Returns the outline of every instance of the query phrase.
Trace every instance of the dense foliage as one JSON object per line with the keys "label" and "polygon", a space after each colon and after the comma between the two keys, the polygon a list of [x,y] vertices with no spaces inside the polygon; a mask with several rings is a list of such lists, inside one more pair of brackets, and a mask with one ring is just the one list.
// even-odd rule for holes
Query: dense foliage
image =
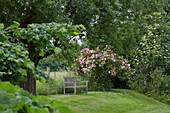
{"label": "dense foliage", "polygon": [[62,4],[61,0],[24,0],[0,0],[0,23],[4,23],[6,27],[12,24],[14,20],[15,21],[19,21],[17,22],[21,23],[21,27],[27,27],[27,24],[38,23],[45,23],[56,22],[61,23],[66,22],[66,15],[64,15],[63,11],[64,11],[62,7],[61,7],[63,3]]}
{"label": "dense foliage", "polygon": [[[1,73],[1,80],[6,81],[10,81],[13,83],[17,84],[22,81],[24,83],[26,78],[27,80],[26,85],[22,84],[23,88],[28,91],[33,93],[36,94],[35,85],[35,78],[39,78],[40,77],[42,73],[36,73],[37,71],[35,69],[40,59],[41,59],[50,55],[59,53],[65,45],[67,45],[69,42],[73,37],[73,36],[82,33],[78,30],[83,27],[82,25],[78,26],[74,26],[70,24],[59,24],[55,23],[39,24],[29,24],[27,28],[20,28],[18,22],[14,22],[14,24],[6,28],[5,29],[3,24],[0,24],[0,39],[1,43],[0,50],[0,55],[2,56],[1,61],[1,65],[0,69]],[[34,91],[31,89],[33,87]]]}
{"label": "dense foliage", "polygon": [[[118,56],[115,52],[114,54],[113,47],[110,45],[106,45],[106,46],[103,51],[103,49],[99,49],[99,45],[96,50],[90,50],[87,48],[82,49],[81,51],[76,54],[75,55],[76,59],[74,60],[74,64],[72,65],[73,69],[77,72],[76,75],[84,76],[86,78],[90,79],[91,87],[95,87],[93,90],[110,90],[111,86],[112,88],[113,83],[112,79],[116,78],[117,77],[121,79],[122,80],[127,80],[131,78],[131,70],[130,65],[126,59],[127,58],[123,58],[123,56]],[[97,86],[97,89],[96,87]]]}
{"label": "dense foliage", "polygon": [[169,24],[168,17],[164,16],[163,13],[159,12],[154,12],[154,13],[143,16],[143,20],[151,20],[152,18],[152,22],[149,23],[144,26],[146,30],[145,34],[141,38],[140,42],[133,52],[131,56],[131,61],[136,72],[135,73],[134,80],[131,81],[131,88],[143,93],[149,96],[151,96],[157,99],[168,103],[169,99],[168,101],[170,91],[169,87],[170,79],[170,72],[169,74],[170,66],[170,58],[169,56],[170,52],[169,35],[170,37],[169,30]]}
{"label": "dense foliage", "polygon": [[[151,19],[143,20],[143,16],[151,14],[155,12],[164,12],[164,13],[161,14],[167,15],[168,13],[168,6],[166,7],[167,3],[168,5],[168,0],[159,0],[154,1],[150,0],[141,0],[143,1],[135,0],[113,0],[115,1],[109,0],[89,0],[83,1],[71,0],[67,0],[66,4],[64,4],[66,13],[69,15],[70,21],[74,24],[83,24],[85,27],[87,32],[86,33],[86,39],[88,39],[85,45],[90,49],[95,48],[99,45],[103,47],[106,45],[114,45],[114,50],[120,55],[126,56],[128,59],[133,49],[139,42],[146,30],[144,26],[149,23],[155,21]],[[167,12],[166,13],[164,9],[165,8]]]}
{"label": "dense foliage", "polygon": [[13,44],[9,42],[5,41],[6,42],[0,42],[0,55],[1,59],[0,62],[0,79],[3,81],[10,81],[10,82],[15,84],[19,84],[20,81],[25,81],[28,70],[29,71],[31,72],[29,73],[36,74],[32,71],[36,68],[35,67],[34,65],[28,57],[28,51],[25,50],[21,45],[17,44]]}
{"label": "dense foliage", "polygon": [[70,112],[69,108],[65,107],[62,102],[61,102],[54,100],[50,100],[44,97],[38,96],[34,96],[30,94],[26,91],[25,91],[17,86],[13,86],[11,83],[7,82],[0,82],[0,102],[0,112],[7,113],[23,113],[27,112],[28,113],[57,113],[59,112],[64,113],[68,113]]}
{"label": "dense foliage", "polygon": [[169,56],[170,52],[169,35],[170,37],[169,28],[170,22],[166,21],[168,22],[164,21],[168,18],[163,17],[161,13],[155,12],[152,14],[143,16],[142,18],[145,20],[150,20],[151,18],[154,22],[148,24],[144,26],[146,30],[145,35],[144,33],[138,45],[133,52],[131,56],[131,60],[137,70],[139,70],[136,68],[140,68],[145,69],[145,71],[157,69],[155,68],[160,67],[165,71],[165,73],[169,75],[170,74],[168,70],[170,69],[170,65]]}

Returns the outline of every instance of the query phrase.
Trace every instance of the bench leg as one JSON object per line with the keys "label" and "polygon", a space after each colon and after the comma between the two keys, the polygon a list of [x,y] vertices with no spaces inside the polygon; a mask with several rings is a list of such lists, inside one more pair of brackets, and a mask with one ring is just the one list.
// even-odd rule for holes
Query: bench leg
{"label": "bench leg", "polygon": [[86,93],[88,93],[88,86],[86,89]]}
{"label": "bench leg", "polygon": [[76,95],[76,86],[74,89],[74,95]]}

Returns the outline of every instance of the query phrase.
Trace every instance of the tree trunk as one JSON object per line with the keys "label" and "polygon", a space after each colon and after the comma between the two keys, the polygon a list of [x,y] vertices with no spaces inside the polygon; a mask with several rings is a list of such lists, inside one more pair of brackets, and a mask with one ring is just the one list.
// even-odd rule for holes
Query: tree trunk
{"label": "tree trunk", "polygon": [[32,77],[28,72],[27,74],[27,81],[25,82],[21,82],[19,85],[19,86],[30,93],[33,93],[31,94],[36,95],[36,80],[32,78]]}
{"label": "tree trunk", "polygon": [[[31,94],[36,95],[36,80],[32,78],[32,75],[31,74],[27,72],[27,81],[25,82],[20,82],[19,86],[30,93],[33,93]],[[32,62],[34,62],[36,68],[40,59],[39,56],[39,52],[35,52],[35,49],[32,53],[32,51],[29,51],[29,58],[30,58]]]}
{"label": "tree trunk", "polygon": [[[29,57],[32,62],[34,62],[36,68],[37,66],[39,61],[45,57],[49,56],[54,53],[54,51],[50,51],[50,52],[45,54],[42,58],[42,56],[39,56],[39,51],[36,51],[34,46],[33,48],[31,41],[28,45]],[[33,93],[31,94],[36,95],[36,80],[32,78],[32,75],[31,74],[27,72],[27,81],[25,82],[20,82],[19,86],[30,93]]]}

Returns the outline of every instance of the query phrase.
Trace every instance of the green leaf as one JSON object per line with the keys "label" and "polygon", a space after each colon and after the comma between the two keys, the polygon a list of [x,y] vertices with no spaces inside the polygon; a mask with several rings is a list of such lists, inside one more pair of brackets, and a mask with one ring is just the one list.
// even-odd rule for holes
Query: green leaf
{"label": "green leaf", "polygon": [[41,83],[45,83],[47,81],[42,77],[41,76],[40,81]]}
{"label": "green leaf", "polygon": [[48,108],[42,108],[36,109],[38,108],[33,108],[27,107],[27,112],[30,113],[49,113]]}
{"label": "green leaf", "polygon": [[7,110],[2,113],[12,113],[14,112],[10,109],[7,109]]}
{"label": "green leaf", "polygon": [[62,34],[63,33],[67,32],[67,28],[66,30],[64,27],[59,30],[59,32],[60,30]]}
{"label": "green leaf", "polygon": [[0,23],[0,30],[3,29],[4,29],[4,24]]}
{"label": "green leaf", "polygon": [[40,51],[39,56],[44,56],[44,54],[45,53],[41,52]]}
{"label": "green leaf", "polygon": [[0,76],[3,76],[3,74],[8,74],[5,72],[0,72]]}
{"label": "green leaf", "polygon": [[22,68],[18,68],[17,71],[22,74],[23,72]]}
{"label": "green leaf", "polygon": [[24,65],[24,66],[30,68],[30,69],[34,69],[34,64],[31,62],[26,62],[25,60]]}
{"label": "green leaf", "polygon": [[82,24],[78,25],[83,29],[85,30],[85,28]]}
{"label": "green leaf", "polygon": [[0,80],[0,112],[5,113],[16,113],[20,111],[21,112],[26,113],[24,112],[33,113],[53,113],[57,111],[57,112],[68,113],[70,112],[69,108],[65,107],[63,103],[62,102],[54,101],[50,101],[52,100],[45,98],[47,97],[35,96],[31,95],[26,91],[25,91],[21,88],[19,86],[15,86],[8,82],[1,82]]}
{"label": "green leaf", "polygon": [[14,21],[13,22],[14,24],[10,26],[12,29],[19,27],[20,25],[18,22]]}
{"label": "green leaf", "polygon": [[1,104],[0,105],[0,111],[3,110],[5,110],[7,108]]}
{"label": "green leaf", "polygon": [[81,34],[81,32],[79,31],[75,32],[72,33],[75,35]]}
{"label": "green leaf", "polygon": [[57,54],[60,53],[62,51],[59,47],[55,47],[54,51],[56,55]]}
{"label": "green leaf", "polygon": [[18,31],[15,31],[17,34],[18,35],[20,36],[22,34]]}
{"label": "green leaf", "polygon": [[24,75],[27,75],[27,73],[25,69],[22,69]]}

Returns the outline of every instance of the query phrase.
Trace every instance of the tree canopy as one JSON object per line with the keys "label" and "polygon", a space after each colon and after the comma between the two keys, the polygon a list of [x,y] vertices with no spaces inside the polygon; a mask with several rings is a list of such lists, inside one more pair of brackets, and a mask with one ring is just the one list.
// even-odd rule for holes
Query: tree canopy
{"label": "tree canopy", "polygon": [[[5,29],[3,24],[0,24],[1,36],[0,34],[1,45],[0,49],[1,51],[0,55],[2,56],[1,60],[2,64],[0,68],[1,74],[1,80],[5,80],[4,81],[8,80],[18,82],[22,82],[23,78],[27,77],[27,85],[25,85],[25,82],[21,85],[23,88],[34,94],[35,94],[35,89],[33,90],[31,88],[32,83],[34,87],[35,88],[35,79],[34,81],[35,76],[39,76],[37,74],[33,74],[34,70],[37,65],[39,61],[39,60],[52,54],[57,53],[61,51],[60,47],[67,45],[74,35],[77,35],[81,33],[80,31],[83,27],[82,25],[78,26],[76,26],[69,24],[48,23],[38,24],[28,24],[28,28],[20,28],[18,22],[14,22],[14,24],[6,28]],[[26,75],[25,77],[22,75]],[[12,68],[11,66],[12,63]]]}
{"label": "tree canopy", "polygon": [[27,27],[27,24],[38,23],[47,23],[54,22],[61,23],[66,22],[66,15],[64,15],[62,5],[63,7],[63,2],[62,4],[61,0],[0,0],[0,23],[5,23],[3,24],[7,27],[12,24],[13,24],[13,21],[16,21],[20,23],[21,25],[21,27]]}

